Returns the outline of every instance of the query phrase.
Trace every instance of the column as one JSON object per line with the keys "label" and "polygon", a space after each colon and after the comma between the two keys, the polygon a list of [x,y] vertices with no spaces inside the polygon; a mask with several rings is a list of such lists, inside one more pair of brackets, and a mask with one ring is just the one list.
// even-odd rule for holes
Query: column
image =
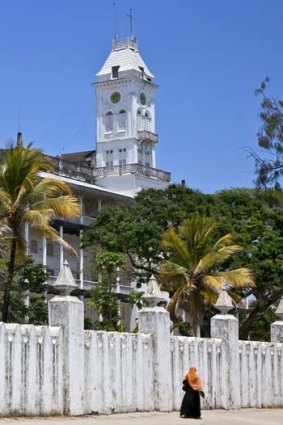
{"label": "column", "polygon": [[29,243],[29,224],[25,223],[24,227],[24,231],[25,247],[25,252],[27,256],[30,254]]}
{"label": "column", "polygon": [[283,343],[283,296],[275,312],[278,317],[280,319],[271,324],[271,342],[275,342],[274,343],[278,342]]}
{"label": "column", "polygon": [[168,312],[162,307],[151,307],[149,308],[144,308],[139,311],[139,333],[150,333],[153,337],[153,352],[154,388],[154,404],[155,410],[162,411],[172,411],[172,388],[170,338],[170,317]]}
{"label": "column", "polygon": [[102,208],[102,200],[100,199],[98,199],[98,212],[100,212]]}
{"label": "column", "polygon": [[[225,356],[227,363],[226,375],[227,395],[227,404],[224,408],[230,408],[237,409],[241,407],[240,392],[240,374],[239,351],[239,344],[238,340],[239,336],[239,327],[238,320],[235,316],[228,314],[218,314],[211,318],[211,338],[219,338],[223,339],[225,346]],[[225,390],[223,387],[223,393]]]}
{"label": "column", "polygon": [[63,357],[64,366],[63,371],[64,393],[64,414],[72,416],[83,415],[84,411],[84,364],[85,360],[84,355],[84,309],[83,304],[78,298],[69,295],[71,291],[77,287],[67,262],[65,262],[54,285],[63,295],[58,295],[54,297],[48,302],[49,320],[49,326],[58,326],[62,327],[63,333],[63,342],[64,346]]}
{"label": "column", "polygon": [[47,266],[47,241],[45,236],[43,236],[42,239],[42,262],[43,266]]}
{"label": "column", "polygon": [[79,244],[80,242],[80,247],[79,256],[80,254],[79,261],[80,279],[80,289],[84,289],[84,251],[81,247],[82,240],[83,234],[83,230],[80,230],[80,239]]}
{"label": "column", "polygon": [[[60,244],[60,270],[62,269],[64,261],[64,249],[63,244]],[[63,239],[63,226],[60,226],[59,231],[60,238]]]}

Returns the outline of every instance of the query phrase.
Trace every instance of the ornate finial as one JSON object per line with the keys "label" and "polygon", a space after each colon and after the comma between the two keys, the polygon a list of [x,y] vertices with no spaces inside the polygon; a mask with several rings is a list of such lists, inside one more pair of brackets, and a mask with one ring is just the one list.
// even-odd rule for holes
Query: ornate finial
{"label": "ornate finial", "polygon": [[164,300],[164,298],[158,285],[156,278],[152,275],[149,280],[146,291],[143,297],[149,304],[150,307],[154,307],[160,302]]}
{"label": "ornate finial", "polygon": [[78,286],[75,281],[69,266],[69,264],[67,260],[65,260],[58,276],[53,286],[55,288],[59,290],[60,291],[60,295],[65,296],[70,295],[70,294],[73,290],[78,289]]}
{"label": "ornate finial", "polygon": [[232,299],[229,295],[225,289],[221,289],[219,296],[215,304],[214,305],[218,311],[219,310],[221,313],[222,314],[226,314],[231,310],[234,308],[232,301]]}
{"label": "ornate finial", "polygon": [[275,314],[281,319],[279,320],[283,320],[283,295],[278,306],[275,312]]}

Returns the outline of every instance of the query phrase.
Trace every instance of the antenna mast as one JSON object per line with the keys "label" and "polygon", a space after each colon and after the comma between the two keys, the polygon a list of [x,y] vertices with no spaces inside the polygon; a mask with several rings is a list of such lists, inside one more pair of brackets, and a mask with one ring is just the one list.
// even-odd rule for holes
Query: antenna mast
{"label": "antenna mast", "polygon": [[126,15],[130,18],[130,33],[132,39],[133,37],[133,19],[132,8],[130,8],[130,13]]}
{"label": "antenna mast", "polygon": [[118,39],[117,28],[117,19],[116,4],[116,0],[113,0],[113,6],[114,22],[114,39],[116,40]]}

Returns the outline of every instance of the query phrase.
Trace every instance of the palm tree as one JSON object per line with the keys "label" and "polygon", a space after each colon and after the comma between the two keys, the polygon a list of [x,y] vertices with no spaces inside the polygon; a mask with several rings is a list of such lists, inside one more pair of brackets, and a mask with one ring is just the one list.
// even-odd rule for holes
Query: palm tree
{"label": "palm tree", "polygon": [[224,286],[233,286],[237,288],[250,287],[255,285],[251,270],[246,268],[241,268],[228,271],[220,271],[221,265],[234,255],[242,251],[242,247],[234,243],[230,233],[216,240],[217,223],[210,219],[194,214],[191,219],[186,219],[176,232],[172,226],[163,235],[163,246],[168,255],[168,259],[163,262],[161,266],[160,275],[162,286],[172,294],[168,309],[173,318],[178,305],[188,311],[190,323],[196,336],[200,334],[200,328],[204,312],[205,302],[212,303],[216,300],[217,295]]}
{"label": "palm tree", "polygon": [[26,222],[34,232],[45,237],[53,242],[63,243],[67,249],[73,249],[60,238],[54,228],[50,226],[50,220],[54,217],[78,217],[79,209],[77,199],[72,196],[70,189],[65,182],[50,177],[41,178],[39,173],[49,173],[53,171],[53,166],[51,160],[42,154],[40,150],[32,148],[31,144],[25,147],[21,141],[15,146],[11,145],[4,153],[0,162],[0,228],[10,231],[10,240],[8,258],[7,277],[4,283],[4,290],[2,310],[2,321],[7,322],[8,318],[10,299],[10,295],[15,268],[16,256],[24,253],[23,227]]}

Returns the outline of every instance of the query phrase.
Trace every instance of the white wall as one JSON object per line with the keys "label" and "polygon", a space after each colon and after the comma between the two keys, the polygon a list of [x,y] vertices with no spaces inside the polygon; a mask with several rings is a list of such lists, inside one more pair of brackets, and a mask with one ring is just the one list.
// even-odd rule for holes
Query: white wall
{"label": "white wall", "polygon": [[111,413],[154,410],[153,401],[153,355],[152,338],[148,335],[126,333],[85,331],[85,414],[93,412],[110,414]]}
{"label": "white wall", "polygon": [[38,415],[63,414],[63,351],[62,332],[60,328],[56,327],[45,327],[28,325],[6,324],[0,323],[0,416],[6,416],[11,415],[18,416],[23,415],[34,416]]}
{"label": "white wall", "polygon": [[[164,333],[167,328],[155,320],[157,332],[133,334],[129,333],[83,331],[82,326],[77,327],[74,340],[74,329],[83,312],[82,308],[75,313],[70,311],[74,321],[68,321],[65,312],[64,321],[69,324],[64,329],[64,343],[61,328],[0,323],[0,416],[17,415],[27,415],[31,416],[67,413],[66,405],[80,401],[80,410],[68,410],[75,415],[83,413],[88,414],[94,412],[107,414],[121,412],[164,410],[179,410],[183,394],[181,389],[182,381],[190,366],[195,365],[200,373],[206,398],[202,403],[202,408],[231,408],[234,404],[231,386],[231,376],[237,377],[239,384],[238,391],[239,407],[283,407],[283,343],[277,342],[235,341],[238,368],[232,363],[226,338],[194,338],[170,336],[168,331],[168,348],[170,352],[169,358],[164,351],[165,346],[160,339],[161,335],[167,342],[167,337]],[[66,309],[60,307],[61,298],[63,304],[76,302],[74,297],[57,297],[56,318]],[[71,391],[69,399],[64,392],[70,381],[76,390],[76,397]],[[75,358],[79,346],[81,359],[70,366],[70,359]],[[54,308],[50,318],[50,323],[54,323]],[[145,309],[149,321],[150,309]],[[72,348],[67,357],[67,346]],[[168,391],[159,391],[165,385]],[[161,368],[166,363],[166,372]],[[74,396],[75,400],[68,400]]]}

